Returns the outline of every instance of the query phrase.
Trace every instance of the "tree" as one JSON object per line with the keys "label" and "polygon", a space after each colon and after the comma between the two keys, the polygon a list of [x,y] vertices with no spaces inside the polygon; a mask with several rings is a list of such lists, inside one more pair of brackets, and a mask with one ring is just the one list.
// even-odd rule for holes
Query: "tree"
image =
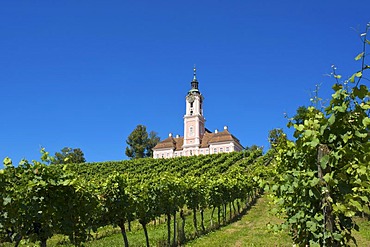
{"label": "tree", "polygon": [[306,119],[308,114],[308,110],[305,106],[301,106],[296,110],[296,114],[293,118],[293,119],[295,122],[295,124],[303,124],[305,119]]}
{"label": "tree", "polygon": [[158,137],[156,132],[152,131],[149,134],[148,142],[147,146],[146,155],[147,157],[151,157],[153,156],[153,152],[152,150],[157,144],[160,140],[160,137]]}
{"label": "tree", "polygon": [[65,147],[60,151],[62,152],[57,152],[56,151],[55,156],[51,163],[54,164],[69,164],[74,163],[79,164],[77,163],[82,163],[86,162],[85,157],[84,159],[84,154],[80,148],[75,148],[73,149],[69,147]]}
{"label": "tree", "polygon": [[273,148],[277,146],[281,141],[286,139],[286,135],[284,134],[283,130],[279,128],[275,128],[275,129],[269,131],[268,139],[271,146],[271,148]]}
{"label": "tree", "polygon": [[151,131],[149,135],[148,133],[145,126],[143,125],[137,125],[137,126],[131,133],[128,137],[126,141],[128,147],[126,147],[126,151],[125,152],[128,157],[133,158],[140,158],[151,157],[152,155],[152,149],[160,140],[160,138],[158,137],[156,132],[152,131]]}
{"label": "tree", "polygon": [[[296,124],[304,124],[304,121],[310,118],[309,117],[310,112],[307,107],[303,106],[301,106],[296,110],[296,114],[292,119],[293,123]],[[310,109],[317,113],[320,112],[318,109],[314,108]]]}
{"label": "tree", "polygon": [[246,149],[245,150],[253,152],[254,151],[259,150],[263,150],[263,147],[261,146],[253,145],[249,147],[244,148]]}

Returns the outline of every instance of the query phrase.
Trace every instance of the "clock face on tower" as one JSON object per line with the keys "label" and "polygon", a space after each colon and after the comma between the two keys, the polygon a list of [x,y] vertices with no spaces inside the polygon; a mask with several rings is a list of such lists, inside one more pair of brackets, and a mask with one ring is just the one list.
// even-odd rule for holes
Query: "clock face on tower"
{"label": "clock face on tower", "polygon": [[192,95],[188,97],[188,102],[190,103],[194,102],[195,99],[194,96],[193,97]]}

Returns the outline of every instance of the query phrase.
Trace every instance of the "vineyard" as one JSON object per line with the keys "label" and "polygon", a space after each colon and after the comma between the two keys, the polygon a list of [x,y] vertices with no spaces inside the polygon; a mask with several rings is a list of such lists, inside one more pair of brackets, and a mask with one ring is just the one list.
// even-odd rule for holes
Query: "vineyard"
{"label": "vineyard", "polygon": [[[353,232],[360,230],[355,217],[367,222],[370,217],[370,92],[366,84],[370,81],[366,76],[370,68],[365,59],[369,55],[366,50],[370,42],[367,37],[370,27],[370,22],[359,36],[362,42],[362,51],[354,58],[360,68],[345,80],[333,65],[331,75],[335,82],[329,104],[324,108],[316,94],[311,101],[314,105],[306,108],[304,114],[288,120],[288,127],[293,129],[293,140],[289,139],[285,133],[277,131],[271,140],[271,149],[264,155],[258,150],[199,156],[164,159],[137,159],[126,161],[61,165],[47,165],[49,157],[43,149],[43,163],[22,161],[16,168],[8,157],[4,161],[4,169],[0,171],[0,243],[10,243],[17,247],[21,242],[38,242],[43,247],[53,235],[67,236],[73,245],[78,246],[91,239],[92,234],[103,227],[112,226],[120,229],[125,247],[130,245],[127,235],[132,223],[141,225],[146,242],[146,247],[150,245],[148,226],[165,219],[167,227],[166,239],[156,245],[167,246],[181,245],[190,239],[222,225],[246,208],[264,189],[275,204],[277,215],[283,219],[283,224],[271,225],[272,229],[288,231],[297,246],[349,246],[357,243]],[[192,215],[193,235],[189,236],[185,230],[185,221],[187,215]],[[211,212],[210,224],[205,224],[205,212]]]}
{"label": "vineyard", "polygon": [[[109,225],[120,228],[125,246],[129,246],[126,232],[132,222],[139,222],[146,238],[146,245],[149,246],[148,224],[161,217],[166,219],[167,227],[167,247],[183,243],[187,238],[184,228],[185,222],[184,213],[192,213],[195,236],[205,232],[207,227],[217,227],[226,222],[226,209],[237,214],[260,193],[268,170],[265,166],[268,162],[259,150],[193,157],[182,157],[171,159],[138,159],[129,161],[60,165],[46,165],[35,161],[31,164],[25,161],[17,167],[13,166],[10,159],[4,159],[5,169],[1,171],[0,180],[1,195],[0,200],[1,209],[0,228],[2,242],[13,242],[16,247],[21,241],[39,242],[41,246],[46,246],[47,240],[57,233],[68,236],[72,244],[79,246],[84,242],[99,228]],[[203,211],[210,208],[217,216],[211,226],[205,226]],[[175,222],[178,214],[183,222]]]}

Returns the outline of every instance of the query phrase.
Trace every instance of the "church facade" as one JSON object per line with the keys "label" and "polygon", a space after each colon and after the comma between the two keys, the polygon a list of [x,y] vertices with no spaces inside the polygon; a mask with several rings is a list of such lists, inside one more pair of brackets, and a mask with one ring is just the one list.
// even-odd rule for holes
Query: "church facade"
{"label": "church facade", "polygon": [[185,156],[202,155],[238,151],[244,150],[238,139],[229,132],[229,131],[226,125],[222,131],[218,131],[212,132],[205,128],[205,119],[203,113],[203,103],[204,99],[198,88],[199,84],[196,77],[196,68],[194,68],[194,76],[191,82],[191,87],[186,96],[186,111],[184,117],[184,136],[178,136],[180,135],[173,136],[170,132],[168,138],[158,143],[153,149],[153,158],[169,158],[181,156]]}

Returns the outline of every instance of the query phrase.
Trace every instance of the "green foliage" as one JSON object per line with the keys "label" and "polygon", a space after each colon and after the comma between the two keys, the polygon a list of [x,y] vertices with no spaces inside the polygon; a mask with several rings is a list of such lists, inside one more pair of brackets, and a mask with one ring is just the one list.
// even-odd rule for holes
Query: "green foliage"
{"label": "green foliage", "polygon": [[[40,241],[40,246],[46,246],[46,241],[56,233],[61,233],[67,235],[76,246],[87,239],[88,229],[92,224],[90,222],[94,214],[94,208],[97,204],[92,193],[89,192],[87,186],[82,180],[78,180],[70,173],[64,170],[54,169],[40,162],[35,161],[31,164],[26,160],[21,161],[18,167],[12,166],[11,160],[7,158],[4,161],[5,169],[0,173],[1,193],[0,200],[2,206],[0,210],[0,233],[10,235],[10,241],[19,242],[22,238],[26,238],[30,241]],[[43,160],[47,159],[48,153],[42,149],[43,156]]]}
{"label": "green foliage", "polygon": [[294,136],[296,141],[285,140],[278,143],[276,150],[276,174],[271,190],[275,197],[276,202],[280,207],[280,213],[286,217],[284,226],[290,229],[294,242],[302,246],[310,245],[327,246],[347,246],[350,240],[354,240],[351,231],[358,228],[352,217],[359,213],[368,212],[370,192],[370,158],[369,125],[370,93],[366,85],[359,84],[365,70],[364,61],[366,51],[361,52],[354,60],[362,60],[362,69],[349,78],[349,82],[354,82],[358,78],[355,86],[349,88],[346,81],[342,84],[338,81],[341,77],[336,74],[335,68],[333,68],[333,75],[337,82],[333,87],[334,92],[328,107],[324,111],[309,107],[304,113],[304,118],[299,117],[302,121],[289,122],[287,126],[295,128]]}
{"label": "green foliage", "polygon": [[153,157],[153,151],[152,149],[160,142],[160,138],[158,137],[156,132],[152,131],[149,134],[149,136],[146,148],[146,157]]}
{"label": "green foliage", "polygon": [[[299,106],[296,112],[296,114],[291,120],[292,123],[295,124],[299,125],[304,124],[304,122],[308,117],[310,113],[310,112],[307,107],[303,106]],[[315,108],[313,108],[313,111],[319,112],[320,111]],[[337,77],[335,78],[339,78],[341,77]],[[336,74],[335,76],[337,76]],[[312,109],[311,110],[312,112]]]}
{"label": "green foliage", "polygon": [[271,146],[271,148],[273,148],[277,146],[280,142],[285,140],[286,138],[286,136],[282,129],[278,128],[276,128],[274,129],[269,131],[268,139]]}
{"label": "green foliage", "polygon": [[157,136],[156,132],[152,131],[148,134],[148,133],[145,126],[143,125],[137,125],[137,126],[131,133],[128,137],[126,141],[127,146],[126,149],[125,154],[130,158],[139,158],[152,157],[152,149],[160,140],[161,139]]}
{"label": "green foliage", "polygon": [[[31,164],[25,161],[19,167],[13,167],[9,158],[4,160],[5,169],[0,171],[0,202],[2,206],[0,210],[0,235],[5,236],[11,232],[11,238],[7,241],[15,241],[21,238],[31,241],[45,241],[56,233],[68,236],[73,244],[77,246],[87,240],[90,230],[94,231],[99,227],[109,225],[120,226],[123,231],[125,222],[137,219],[146,230],[146,225],[155,218],[165,215],[170,218],[185,208],[191,208],[202,209],[216,207],[230,203],[237,199],[245,199],[254,195],[262,188],[268,169],[259,167],[265,163],[261,150],[249,150],[244,153],[240,152],[188,157],[180,157],[172,159],[135,159],[127,161],[86,164],[51,165],[47,166],[38,162]],[[150,237],[145,229],[146,238]],[[172,231],[168,228],[169,237]],[[173,241],[177,241],[174,233]]]}
{"label": "green foliage", "polygon": [[263,147],[255,145],[253,145],[249,147],[245,147],[245,150],[250,151],[263,150]]}
{"label": "green foliage", "polygon": [[61,151],[62,152],[57,152],[56,151],[55,156],[51,161],[52,164],[66,164],[75,163],[77,164],[86,162],[85,157],[84,159],[84,154],[81,149],[77,148],[64,147]]}

